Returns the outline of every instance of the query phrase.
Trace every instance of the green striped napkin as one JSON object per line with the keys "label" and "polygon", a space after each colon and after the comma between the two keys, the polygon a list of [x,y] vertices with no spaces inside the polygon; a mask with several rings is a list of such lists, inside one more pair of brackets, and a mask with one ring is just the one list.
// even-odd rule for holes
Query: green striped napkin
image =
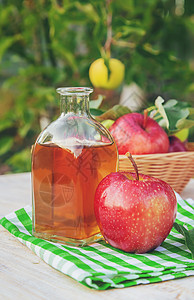
{"label": "green striped napkin", "polygon": [[[0,222],[9,232],[17,237],[19,241],[24,244],[47,263],[54,268],[71,277],[86,286],[95,289],[104,290],[110,288],[119,288],[132,286],[140,284],[146,284],[194,275],[194,260],[192,260],[190,252],[184,244],[184,240],[180,234],[173,229],[162,245],[150,253],[144,254],[130,254],[114,248],[103,241],[83,248],[68,246],[50,242],[36,238],[32,236],[32,214],[31,207],[27,206],[12,213],[1,219]],[[194,201],[191,199],[184,200],[177,194],[178,207],[177,222],[181,224],[185,224],[189,227],[194,225]]]}

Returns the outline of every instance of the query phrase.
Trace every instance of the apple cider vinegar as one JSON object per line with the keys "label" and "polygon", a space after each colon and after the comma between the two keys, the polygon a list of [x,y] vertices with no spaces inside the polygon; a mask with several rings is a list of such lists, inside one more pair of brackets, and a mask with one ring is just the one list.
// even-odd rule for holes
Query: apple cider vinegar
{"label": "apple cider vinegar", "polygon": [[32,197],[32,231],[34,236],[52,241],[65,243],[76,246],[83,246],[101,239],[102,237],[96,221],[94,210],[94,201],[96,188],[102,179],[110,173],[117,171],[118,155],[116,144],[109,131],[99,123],[90,115],[89,104],[89,95],[93,90],[89,88],[75,87],[77,88],[60,88],[56,91],[60,94],[61,108],[61,114],[58,119],[52,122],[41,132],[36,141],[33,149],[32,158]]}
{"label": "apple cider vinegar", "polygon": [[103,144],[97,147],[77,146],[73,152],[67,149],[63,149],[53,144],[43,144],[45,145],[36,144],[35,148],[33,152],[32,176],[34,195],[34,208],[36,212],[34,222],[35,235],[39,236],[40,231],[42,237],[56,239],[75,239],[82,240],[91,237],[99,232],[94,212],[94,199],[95,191],[100,181],[108,174],[115,171],[117,162],[115,155],[115,144]]}

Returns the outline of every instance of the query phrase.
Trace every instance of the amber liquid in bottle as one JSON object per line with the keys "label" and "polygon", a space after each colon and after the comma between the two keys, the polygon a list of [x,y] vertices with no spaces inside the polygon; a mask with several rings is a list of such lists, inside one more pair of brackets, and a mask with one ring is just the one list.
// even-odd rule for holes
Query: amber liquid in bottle
{"label": "amber liquid in bottle", "polygon": [[58,146],[52,143],[39,144],[37,143],[33,151],[32,175],[33,191],[33,196],[34,200],[33,207],[35,211],[33,223],[34,235],[51,240],[58,240],[67,242],[73,240],[78,240],[77,245],[82,245],[82,240],[88,239],[99,232],[94,212],[94,199],[95,191],[100,181],[107,175],[117,169],[117,158],[115,154],[116,148],[115,144],[100,143],[99,145],[80,145],[74,146],[73,150],[65,149]]}

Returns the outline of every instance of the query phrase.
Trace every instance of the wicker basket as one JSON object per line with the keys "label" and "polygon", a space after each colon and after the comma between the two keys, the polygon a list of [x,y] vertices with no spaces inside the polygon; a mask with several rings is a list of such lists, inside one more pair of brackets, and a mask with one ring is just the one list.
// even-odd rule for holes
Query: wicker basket
{"label": "wicker basket", "polygon": [[[133,157],[138,167],[139,173],[147,174],[161,179],[167,182],[176,192],[181,193],[184,188],[189,181],[194,175],[194,143],[188,143],[188,152],[179,152],[159,154],[135,155]],[[119,171],[134,171],[133,167],[128,158],[124,155],[119,155]]]}

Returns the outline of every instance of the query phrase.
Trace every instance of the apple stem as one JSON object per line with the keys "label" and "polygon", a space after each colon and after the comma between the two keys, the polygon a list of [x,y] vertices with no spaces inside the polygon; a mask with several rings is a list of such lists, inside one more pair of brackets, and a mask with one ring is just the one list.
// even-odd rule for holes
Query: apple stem
{"label": "apple stem", "polygon": [[144,130],[146,128],[148,116],[148,110],[146,109],[144,111],[144,115],[143,126]]}
{"label": "apple stem", "polygon": [[136,165],[135,161],[132,156],[131,153],[127,152],[125,155],[129,158],[134,168],[136,175],[136,180],[139,181],[139,174],[137,165]]}

